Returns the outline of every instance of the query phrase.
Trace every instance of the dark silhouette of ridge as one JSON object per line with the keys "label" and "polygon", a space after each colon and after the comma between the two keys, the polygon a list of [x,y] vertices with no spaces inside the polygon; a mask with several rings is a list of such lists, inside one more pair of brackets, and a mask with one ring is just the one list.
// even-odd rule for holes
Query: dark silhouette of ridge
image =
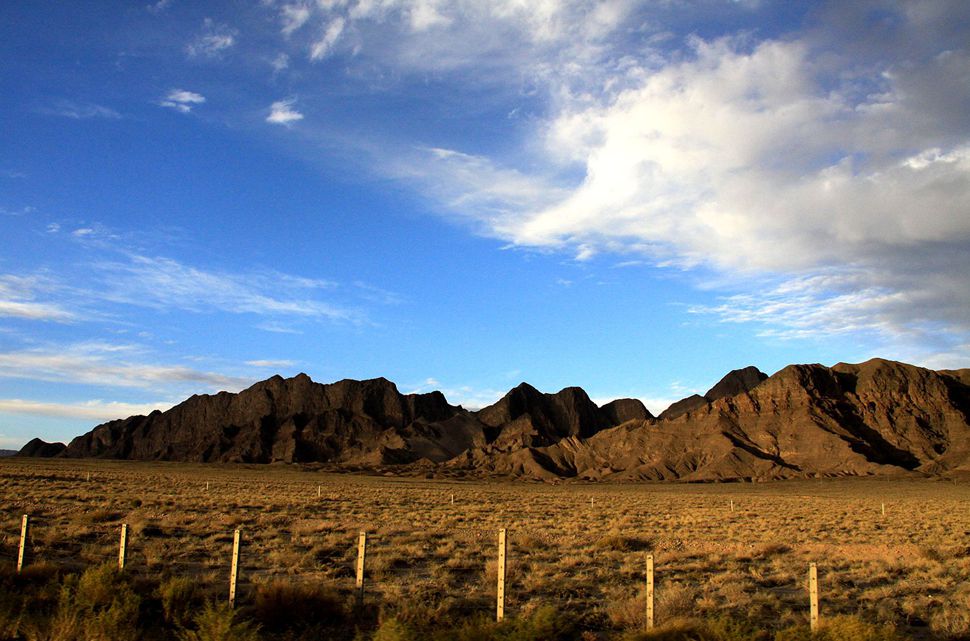
{"label": "dark silhouette of ridge", "polygon": [[34,439],[19,452],[20,456],[92,457],[174,461],[325,464],[337,469],[362,469],[457,476],[506,476],[541,479],[574,478],[593,480],[676,480],[698,481],[883,474],[960,474],[970,472],[970,370],[937,371],[875,358],[862,364],[791,365],[768,377],[752,366],[730,372],[702,396],[687,397],[655,419],[637,399],[618,399],[599,408],[580,387],[568,387],[550,395],[523,382],[493,404],[474,413],[450,404],[441,393],[403,394],[386,378],[318,384],[303,373],[287,380],[277,375],[240,392],[192,396],[170,410],[103,423],[65,446]]}

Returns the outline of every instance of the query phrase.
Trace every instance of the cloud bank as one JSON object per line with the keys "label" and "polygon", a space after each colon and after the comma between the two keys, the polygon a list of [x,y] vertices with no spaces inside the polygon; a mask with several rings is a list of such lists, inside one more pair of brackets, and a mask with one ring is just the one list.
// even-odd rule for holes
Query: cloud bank
{"label": "cloud bank", "polygon": [[[319,63],[336,55],[351,56],[416,77],[434,71],[457,83],[505,84],[506,95],[541,103],[518,150],[494,155],[428,145],[384,163],[384,169],[424,191],[442,211],[514,246],[567,251],[580,261],[608,253],[682,271],[716,274],[723,303],[691,309],[721,321],[760,324],[766,337],[793,338],[864,332],[905,357],[919,358],[966,344],[970,329],[970,289],[963,284],[970,265],[970,5],[954,1],[833,3],[818,6],[796,30],[763,37],[748,31],[705,37],[679,31],[673,11],[729,11],[704,2],[650,8],[637,3],[505,2],[482,4],[455,0],[388,0],[278,5],[281,30]],[[756,5],[732,7],[738,15],[763,9]]]}

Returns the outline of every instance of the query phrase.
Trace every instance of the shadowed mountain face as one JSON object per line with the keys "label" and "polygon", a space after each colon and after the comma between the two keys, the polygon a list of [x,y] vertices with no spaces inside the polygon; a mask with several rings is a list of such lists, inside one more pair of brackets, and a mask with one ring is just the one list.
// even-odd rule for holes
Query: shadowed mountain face
{"label": "shadowed mountain face", "polygon": [[[511,391],[504,399],[476,414],[449,404],[440,392],[401,395],[394,384],[382,378],[363,381],[345,380],[327,385],[315,383],[303,373],[289,380],[276,376],[236,394],[223,392],[215,395],[194,396],[167,411],[105,423],[71,441],[62,456],[209,462],[322,462],[372,466],[426,461],[442,462],[474,448],[549,445],[568,435],[590,436],[598,430],[615,425],[617,416],[650,417],[640,402],[629,399],[615,402],[609,411],[598,408],[579,388],[568,388],[554,395],[544,394],[525,384]],[[21,455],[40,455],[41,446],[33,442]]]}
{"label": "shadowed mountain face", "polygon": [[170,410],[106,423],[73,440],[63,451],[35,439],[20,455],[243,462],[320,462],[370,468],[394,465],[402,474],[435,469],[444,474],[498,475],[533,478],[579,477],[594,480],[735,480],[815,476],[970,472],[970,370],[936,371],[878,359],[857,365],[791,365],[769,377],[751,367],[729,373],[705,395],[682,401],[684,409],[653,418],[639,400],[619,399],[599,408],[579,387],[545,395],[524,382],[493,405],[474,413],[449,404],[441,393],[403,395],[386,379],[316,384],[303,374],[287,380],[276,376],[239,393],[195,396]]}

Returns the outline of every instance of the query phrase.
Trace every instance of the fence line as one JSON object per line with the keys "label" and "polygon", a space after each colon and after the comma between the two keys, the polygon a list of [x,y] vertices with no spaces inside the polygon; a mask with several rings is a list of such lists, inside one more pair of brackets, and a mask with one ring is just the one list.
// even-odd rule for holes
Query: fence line
{"label": "fence line", "polygon": [[[506,585],[508,558],[508,532],[505,527],[498,531],[496,602],[496,621],[500,622],[505,619],[506,601]],[[655,572],[654,555],[649,553],[645,555],[646,564],[645,573],[646,590],[644,596],[645,626],[647,630],[653,629],[655,625]],[[230,564],[229,589],[228,600],[230,607],[235,607],[237,600],[237,586],[240,568],[241,529],[234,529]],[[819,627],[819,596],[817,570],[817,564],[813,561],[809,566],[808,587],[810,628],[814,633]],[[363,605],[364,593],[365,560],[367,536],[366,531],[360,531],[358,536],[355,592],[358,605]],[[22,520],[21,533],[17,561],[17,573],[21,573],[26,565],[30,515],[24,514]],[[128,546],[128,524],[124,522],[121,526],[118,559],[118,568],[121,572],[125,568]]]}

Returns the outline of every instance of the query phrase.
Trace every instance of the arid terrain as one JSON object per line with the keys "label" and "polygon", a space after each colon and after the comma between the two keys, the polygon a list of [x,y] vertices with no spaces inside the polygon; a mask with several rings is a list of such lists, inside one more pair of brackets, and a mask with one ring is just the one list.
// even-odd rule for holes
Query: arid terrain
{"label": "arid terrain", "polygon": [[[818,564],[822,620],[846,613],[872,623],[892,625],[908,638],[956,638],[970,633],[970,484],[939,480],[837,479],[718,484],[606,484],[436,480],[328,474],[294,467],[13,458],[0,460],[0,494],[3,511],[2,565],[7,576],[15,563],[23,513],[32,516],[27,571],[45,574],[116,564],[120,525],[127,522],[130,533],[127,576],[155,583],[191,578],[195,599],[226,600],[233,531],[241,528],[243,539],[238,610],[245,615],[269,586],[292,585],[323,590],[345,608],[348,639],[389,619],[426,626],[494,615],[497,531],[509,531],[508,618],[526,618],[548,605],[569,616],[588,639],[613,638],[643,628],[645,554],[653,553],[656,564],[656,614],[658,627],[682,617],[738,619],[769,630],[808,625],[807,571],[810,561]],[[353,608],[357,535],[368,532],[364,608]]]}

